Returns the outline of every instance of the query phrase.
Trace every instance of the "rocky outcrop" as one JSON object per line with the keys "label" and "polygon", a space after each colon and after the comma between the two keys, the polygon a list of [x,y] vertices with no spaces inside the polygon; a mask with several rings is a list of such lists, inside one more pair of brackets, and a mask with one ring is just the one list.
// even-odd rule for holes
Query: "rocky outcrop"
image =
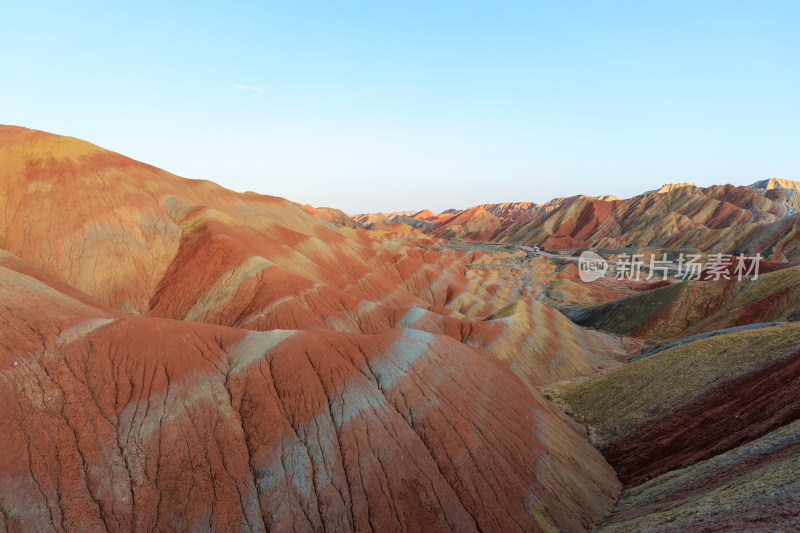
{"label": "rocky outcrop", "polygon": [[800,182],[781,178],[770,178],[770,179],[758,181],[750,185],[752,188],[764,191],[775,189],[779,189],[800,190]]}

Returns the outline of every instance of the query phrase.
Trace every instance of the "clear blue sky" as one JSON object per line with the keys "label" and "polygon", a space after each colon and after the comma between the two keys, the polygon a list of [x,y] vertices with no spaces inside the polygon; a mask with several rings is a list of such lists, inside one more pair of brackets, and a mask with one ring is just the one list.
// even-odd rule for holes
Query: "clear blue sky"
{"label": "clear blue sky", "polygon": [[684,2],[413,2],[268,2],[236,3],[4,2],[1,7],[0,121],[82,138],[186,177],[210,179],[236,190],[250,190],[352,212],[461,207],[490,202],[537,201],[580,193],[628,196],[674,181],[746,184],[769,177],[800,178],[800,2],[712,2]]}

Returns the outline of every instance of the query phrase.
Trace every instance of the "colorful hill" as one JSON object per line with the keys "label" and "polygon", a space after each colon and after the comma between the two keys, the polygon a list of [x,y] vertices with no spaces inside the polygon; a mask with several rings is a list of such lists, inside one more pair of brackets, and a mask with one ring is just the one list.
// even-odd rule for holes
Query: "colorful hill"
{"label": "colorful hill", "polygon": [[[0,531],[190,530],[295,531],[589,531],[704,530],[712,520],[729,529],[786,529],[797,523],[797,390],[800,373],[800,268],[784,260],[797,258],[798,195],[789,182],[702,188],[684,184],[630,198],[576,196],[547,202],[490,204],[439,213],[418,211],[350,217],[335,208],[317,208],[255,193],[237,193],[206,181],[187,180],[83,141],[16,127],[0,126],[0,392],[6,409],[0,433]],[[646,254],[685,249],[760,252],[770,258],[758,279],[684,282],[581,281],[574,261],[522,251],[517,243],[537,243],[549,248],[608,247],[612,256],[632,247]]]}
{"label": "colorful hill", "polygon": [[343,225],[335,212],[308,208],[280,198],[232,192],[209,182],[187,180],[79,140],[13,127],[0,127],[0,178],[4,216],[0,221],[0,365],[4,401],[0,494],[3,530],[347,530],[514,531],[591,530],[609,510],[620,487],[612,470],[577,425],[536,392],[535,385],[593,374],[618,366],[628,350],[615,336],[582,329],[536,298],[545,276],[520,287],[517,266],[492,266],[509,254],[458,250],[401,223],[370,231]]}
{"label": "colorful hill", "polygon": [[0,331],[1,396],[6,407],[0,441],[4,451],[0,463],[4,530],[238,529],[243,530],[398,528],[437,530],[543,530],[558,526],[588,530],[610,505],[617,490],[615,478],[598,453],[538,395],[530,390],[501,362],[450,338],[410,329],[392,329],[377,335],[344,334],[326,330],[257,332],[200,323],[131,316],[104,307],[12,257],[5,256],[0,272],[0,295],[5,306]]}
{"label": "colorful hill", "polygon": [[513,244],[536,244],[548,249],[600,248],[615,249],[630,247],[692,248],[707,252],[762,254],[765,259],[800,262],[800,236],[797,229],[800,224],[800,183],[788,180],[771,179],[748,187],[728,185],[703,188],[688,184],[667,184],[660,189],[624,200],[611,196],[598,197],[580,196],[554,199],[544,204],[520,203],[486,204],[463,210],[448,210],[439,215],[436,224],[418,226],[436,237],[461,240],[466,242],[491,241]]}

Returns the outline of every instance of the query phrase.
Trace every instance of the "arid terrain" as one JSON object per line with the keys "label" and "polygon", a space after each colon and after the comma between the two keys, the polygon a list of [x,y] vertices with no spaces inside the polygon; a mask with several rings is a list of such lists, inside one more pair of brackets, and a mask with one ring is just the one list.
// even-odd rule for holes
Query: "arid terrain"
{"label": "arid terrain", "polygon": [[[211,182],[185,179],[78,139],[12,126],[0,126],[0,447],[0,531],[495,531],[800,531],[800,182],[766,179],[748,186],[672,184],[631,198],[577,196],[548,202],[489,204],[458,210],[347,215],[334,207],[314,207],[272,196],[233,192]],[[648,257],[671,253],[761,255],[759,275],[743,279],[645,280],[606,278],[584,283],[573,257],[589,248],[612,260],[634,253]],[[552,257],[521,248],[539,246]]]}

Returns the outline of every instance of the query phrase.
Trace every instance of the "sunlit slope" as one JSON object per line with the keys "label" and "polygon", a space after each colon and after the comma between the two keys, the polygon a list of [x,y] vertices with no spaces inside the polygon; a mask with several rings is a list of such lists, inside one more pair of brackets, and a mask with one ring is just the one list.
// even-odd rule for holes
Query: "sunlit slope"
{"label": "sunlit slope", "polygon": [[195,209],[210,205],[220,214],[258,231],[285,231],[334,239],[342,237],[335,226],[309,213],[298,205],[276,197],[235,193],[210,182],[183,179],[151,166],[80,140],[12,126],[1,126],[0,131],[0,204],[0,247],[26,260],[104,302],[125,309],[144,312],[161,278],[178,251],[182,231],[179,222]]}

